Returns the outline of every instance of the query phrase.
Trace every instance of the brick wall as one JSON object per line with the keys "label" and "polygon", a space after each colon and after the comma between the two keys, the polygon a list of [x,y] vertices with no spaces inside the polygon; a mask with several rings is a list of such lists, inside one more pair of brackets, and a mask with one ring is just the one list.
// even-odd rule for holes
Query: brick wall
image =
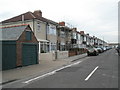
{"label": "brick wall", "polygon": [[[16,42],[17,43],[16,46],[16,55],[17,53],[16,57],[17,55],[17,60],[16,64],[17,66],[21,66],[22,64],[22,44],[25,43],[33,43],[37,44],[38,42],[35,36],[34,35],[33,31],[32,34],[32,39],[29,41],[26,40],[26,30],[25,30]],[[28,30],[28,29],[27,28],[27,30]]]}

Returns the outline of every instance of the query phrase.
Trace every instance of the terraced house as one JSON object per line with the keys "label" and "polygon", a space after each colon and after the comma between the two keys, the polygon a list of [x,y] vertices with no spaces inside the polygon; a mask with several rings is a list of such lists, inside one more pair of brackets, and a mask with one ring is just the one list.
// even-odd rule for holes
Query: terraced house
{"label": "terraced house", "polygon": [[65,22],[59,22],[58,31],[57,30],[58,42],[58,50],[63,51],[69,50],[71,46],[71,39],[72,37],[71,36],[72,28],[69,27],[65,25]]}
{"label": "terraced house", "polygon": [[86,48],[87,38],[85,33],[83,32],[85,31],[80,31],[81,39],[82,39],[82,43],[81,47],[84,48]]}
{"label": "terraced house", "polygon": [[51,20],[47,19],[42,16],[42,12],[39,10],[35,10],[37,11],[31,12],[30,11],[14,17],[3,21],[1,22],[2,26],[5,26],[3,27],[7,26],[16,25],[25,24],[29,24],[32,29],[32,30],[35,34],[36,37],[39,42],[39,54],[42,60],[43,59],[48,59],[43,55],[47,55],[49,59],[55,59],[56,57],[55,53],[54,53],[57,49],[57,25],[59,24]]}
{"label": "terraced house", "polygon": [[30,12],[30,11],[14,17],[3,21],[0,24],[2,24],[2,27],[5,27],[15,25],[29,24],[29,25],[34,33],[39,43],[39,55],[41,60],[53,60],[63,58],[67,58],[65,57],[72,56],[68,54],[71,53],[69,52],[74,53],[73,55],[76,55],[76,52],[73,51],[76,49],[79,51],[80,49],[84,49],[90,46],[94,46],[96,47],[104,45],[106,45],[104,41],[99,39],[99,38],[93,36],[93,37],[88,34],[85,34],[84,31],[79,31],[75,26],[75,28],[67,26],[65,22],[64,21],[62,22],[57,23],[57,22],[47,19],[42,16],[42,14],[41,10],[37,10],[33,12]]}

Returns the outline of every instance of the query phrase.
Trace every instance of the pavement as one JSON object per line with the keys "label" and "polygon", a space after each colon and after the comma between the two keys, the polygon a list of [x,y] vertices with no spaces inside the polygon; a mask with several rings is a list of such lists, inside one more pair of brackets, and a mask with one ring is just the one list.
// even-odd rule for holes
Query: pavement
{"label": "pavement", "polygon": [[2,71],[0,73],[2,73],[2,80],[1,84],[5,84],[13,81],[24,79],[28,77],[30,77],[36,75],[42,75],[48,72],[55,70],[64,66],[68,65],[77,60],[81,60],[79,59],[83,58],[87,56],[86,52],[85,54],[78,55],[70,57],[63,59],[59,59],[54,61],[48,60],[40,60],[40,64],[32,65],[24,67],[19,67],[14,69]]}

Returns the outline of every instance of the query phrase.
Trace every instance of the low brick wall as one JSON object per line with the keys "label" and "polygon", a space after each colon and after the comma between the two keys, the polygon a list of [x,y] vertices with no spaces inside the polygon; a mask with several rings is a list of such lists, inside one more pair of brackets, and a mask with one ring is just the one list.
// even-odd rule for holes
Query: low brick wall
{"label": "low brick wall", "polygon": [[78,55],[77,54],[77,52],[75,51],[69,51],[69,57],[72,56]]}
{"label": "low brick wall", "polygon": [[77,50],[73,50],[69,51],[69,57],[72,56],[78,55],[82,54],[87,53],[87,49],[82,48],[82,49]]}

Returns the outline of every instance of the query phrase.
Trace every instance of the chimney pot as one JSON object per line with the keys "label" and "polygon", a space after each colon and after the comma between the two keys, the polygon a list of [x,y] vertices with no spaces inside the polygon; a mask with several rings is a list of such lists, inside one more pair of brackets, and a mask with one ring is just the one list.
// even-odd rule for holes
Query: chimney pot
{"label": "chimney pot", "polygon": [[77,28],[72,28],[76,31],[77,31]]}
{"label": "chimney pot", "polygon": [[81,34],[84,34],[84,31],[80,31]]}

